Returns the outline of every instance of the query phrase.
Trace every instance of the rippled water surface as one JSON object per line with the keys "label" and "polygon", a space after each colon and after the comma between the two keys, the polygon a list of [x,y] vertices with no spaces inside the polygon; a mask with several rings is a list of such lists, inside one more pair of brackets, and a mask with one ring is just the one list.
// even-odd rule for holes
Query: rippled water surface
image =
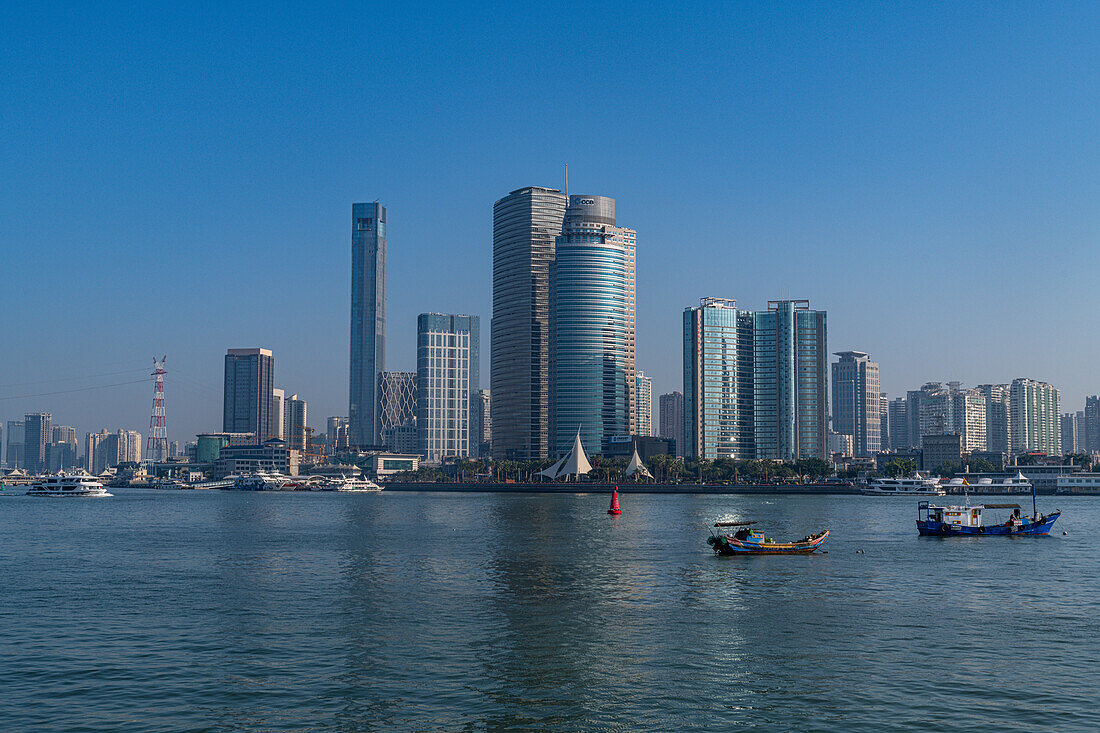
{"label": "rippled water surface", "polygon": [[[1089,533],[1100,525],[1100,499],[1040,497],[1041,508],[1066,510],[1051,538],[917,538],[914,500],[870,497],[622,496],[623,517],[606,516],[607,496],[390,493],[367,495],[120,491],[111,499],[0,498],[0,726],[5,730],[296,730],[681,730],[685,729],[856,730],[994,727],[1067,730],[1100,730],[1100,566]],[[776,538],[796,538],[823,527],[833,530],[824,555],[716,559],[705,542],[708,524],[718,517],[759,519]]]}

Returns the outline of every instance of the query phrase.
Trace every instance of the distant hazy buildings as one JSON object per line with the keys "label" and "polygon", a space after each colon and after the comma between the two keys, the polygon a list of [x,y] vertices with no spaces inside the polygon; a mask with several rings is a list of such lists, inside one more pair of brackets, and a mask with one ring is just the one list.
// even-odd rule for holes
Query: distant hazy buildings
{"label": "distant hazy buildings", "polygon": [[996,453],[1008,454],[1011,449],[1011,433],[1010,384],[982,384],[978,388],[985,398],[986,420],[987,450]]}
{"label": "distant hazy buildings", "polygon": [[889,449],[893,451],[900,449],[918,447],[910,440],[909,431],[909,425],[907,412],[908,400],[902,397],[897,397],[889,402],[888,408],[889,436]]}
{"label": "distant hazy buildings", "polygon": [[99,475],[106,469],[127,462],[139,462],[141,458],[142,437],[139,431],[119,430],[115,432],[109,432],[104,429],[96,433],[86,433],[85,440],[84,465],[87,470],[95,475]]}
{"label": "distant hazy buildings", "polygon": [[568,197],[554,188],[526,187],[513,191],[493,205],[493,308],[491,324],[491,387],[493,410],[491,443],[494,457],[525,460],[546,458],[548,447],[549,398],[549,271],[568,202]]}
{"label": "distant hazy buildings", "polygon": [[417,422],[419,453],[434,463],[445,457],[477,456],[480,432],[476,415],[478,404],[480,351],[479,344],[479,317],[430,313],[418,316],[417,381]]}
{"label": "distant hazy buildings", "polygon": [[42,473],[47,470],[46,455],[46,447],[52,438],[51,413],[29,413],[24,415],[24,468],[30,473]]}
{"label": "distant hazy buildings", "polygon": [[879,392],[879,412],[880,444],[881,450],[888,450],[890,444],[889,433],[889,399],[887,393]]}
{"label": "distant hazy buildings", "polygon": [[382,372],[380,382],[380,441],[390,451],[401,454],[416,454],[419,449],[419,440],[417,430],[417,372]]}
{"label": "distant hazy buildings", "polygon": [[352,212],[352,250],[349,415],[350,442],[357,445],[376,445],[379,441],[378,388],[380,375],[385,368],[386,272],[387,247],[386,210],[380,203],[353,203]]}
{"label": "distant hazy buildings", "polygon": [[284,440],[285,436],[286,417],[285,390],[275,387],[272,391],[272,423],[274,434],[273,436]]}
{"label": "distant hazy buildings", "polygon": [[832,409],[833,429],[836,433],[852,436],[852,455],[858,457],[871,457],[881,450],[881,426],[879,382],[879,363],[870,360],[867,353],[855,351],[836,352],[840,359],[832,367]]}
{"label": "distant hazy buildings", "polygon": [[273,397],[274,361],[271,350],[260,348],[248,349],[229,349],[225,357],[223,404],[223,433],[253,433],[259,442],[277,436],[279,428],[274,421]]}
{"label": "distant hazy buildings", "polygon": [[1085,420],[1083,410],[1073,413],[1065,413],[1060,416],[1060,436],[1062,454],[1084,452],[1085,450],[1082,440]]}
{"label": "distant hazy buildings", "polygon": [[1012,382],[1010,392],[1012,452],[1016,453],[1038,451],[1053,455],[1061,455],[1059,423],[1060,405],[1059,391],[1049,384],[1026,378],[1019,378]]}
{"label": "distant hazy buildings", "polygon": [[349,449],[349,444],[348,427],[349,423],[348,418],[344,416],[329,416],[326,420],[326,436],[328,444],[333,453]]}
{"label": "distant hazy buildings", "polygon": [[635,434],[641,436],[652,436],[652,380],[641,371],[636,371],[636,378],[637,429]]}
{"label": "distant hazy buildings", "polygon": [[492,423],[491,390],[484,389],[479,392],[478,406],[479,404],[479,417],[481,432],[481,444],[479,452],[480,456],[487,457],[491,455]]}
{"label": "distant hazy buildings", "polygon": [[6,462],[8,467],[13,468],[22,468],[24,464],[24,438],[25,432],[24,421],[7,421],[6,426],[7,427],[6,434],[7,441],[6,446]]}
{"label": "distant hazy buildings", "polygon": [[1085,401],[1084,420],[1084,433],[1081,439],[1083,443],[1085,452],[1092,453],[1100,453],[1100,396],[1087,396]]}
{"label": "distant hazy buildings", "polygon": [[[629,436],[636,432],[635,298],[636,232],[616,225],[615,200],[604,196],[572,195],[569,202],[550,268],[549,340],[550,414],[550,451],[557,457],[570,451],[578,429],[585,449],[590,454],[602,454],[612,436]],[[495,420],[498,436],[504,433],[499,408]]]}
{"label": "distant hazy buildings", "polygon": [[673,441],[673,455],[684,456],[684,397],[681,391],[674,391],[660,396],[659,401],[659,436]]}

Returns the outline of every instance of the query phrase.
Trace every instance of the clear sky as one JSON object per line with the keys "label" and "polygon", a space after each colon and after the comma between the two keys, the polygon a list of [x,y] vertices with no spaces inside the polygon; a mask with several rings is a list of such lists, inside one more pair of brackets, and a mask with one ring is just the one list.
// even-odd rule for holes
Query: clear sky
{"label": "clear sky", "polygon": [[571,192],[615,196],[620,224],[638,230],[638,365],[654,378],[654,395],[681,388],[681,311],[703,296],[735,297],[743,308],[764,308],[767,300],[795,296],[829,312],[829,350],[865,350],[881,363],[883,388],[894,395],[927,381],[1000,382],[1027,375],[1059,386],[1065,409],[1082,409],[1084,394],[1100,391],[1096,278],[1100,235],[1100,3],[824,3],[816,4],[574,3],[307,5],[186,3],[162,9],[102,2],[70,7],[7,3],[0,18],[0,273],[0,420],[42,409],[82,433],[102,427],[146,430],[153,388],[145,382],[63,394],[41,394],[143,379],[154,355],[168,354],[167,410],[170,440],[221,427],[222,358],[227,347],[268,347],[276,354],[276,384],[308,400],[312,426],[347,410],[351,203],[380,199],[389,212],[388,369],[414,369],[416,315],[425,311],[472,313],[482,317],[484,386],[488,386],[492,203],[525,184],[562,187],[567,162]]}

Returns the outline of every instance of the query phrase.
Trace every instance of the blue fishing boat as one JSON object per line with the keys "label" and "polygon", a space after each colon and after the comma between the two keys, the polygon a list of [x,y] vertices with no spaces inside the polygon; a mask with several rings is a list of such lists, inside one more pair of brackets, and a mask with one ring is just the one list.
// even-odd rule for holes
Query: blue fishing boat
{"label": "blue fishing boat", "polygon": [[740,527],[733,535],[722,532],[711,534],[707,541],[717,555],[765,554],[812,554],[827,538],[829,533],[827,529],[797,541],[785,542],[777,542],[771,538],[767,538],[764,533],[748,529],[750,525],[757,524],[753,521],[742,522],[716,522],[714,528]]}
{"label": "blue fishing boat", "polygon": [[[1033,511],[1032,516],[1022,516],[1020,504],[988,504],[970,505],[968,495],[966,506],[939,506],[923,501],[918,504],[917,528],[920,535],[945,537],[952,536],[998,536],[1047,535],[1061,514],[1060,509],[1048,515],[1038,514],[1034,487],[1032,487]],[[982,524],[983,512],[990,509],[1013,509],[1011,516],[1001,524]]]}

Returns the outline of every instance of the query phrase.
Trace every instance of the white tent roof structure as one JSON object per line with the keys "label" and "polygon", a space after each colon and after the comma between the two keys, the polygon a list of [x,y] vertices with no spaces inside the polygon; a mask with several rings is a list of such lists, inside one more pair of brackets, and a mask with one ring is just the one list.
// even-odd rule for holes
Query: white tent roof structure
{"label": "white tent roof structure", "polygon": [[565,462],[568,456],[565,456],[546,469],[540,472],[540,474],[552,479],[556,478],[562,466]]}
{"label": "white tent roof structure", "polygon": [[577,476],[587,474],[592,468],[581,442],[579,428],[572,449],[568,454],[548,468],[539,473],[552,479],[566,476]]}
{"label": "white tent roof structure", "polygon": [[640,459],[637,449],[636,443],[632,457],[625,471],[625,477],[631,477],[637,475],[648,478],[653,478],[652,475]]}

